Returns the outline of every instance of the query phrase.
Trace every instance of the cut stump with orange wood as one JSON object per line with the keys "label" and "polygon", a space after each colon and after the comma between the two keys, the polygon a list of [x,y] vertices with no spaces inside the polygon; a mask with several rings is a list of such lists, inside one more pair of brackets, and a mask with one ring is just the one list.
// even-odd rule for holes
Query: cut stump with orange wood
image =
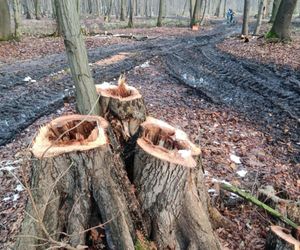
{"label": "cut stump with orange wood", "polygon": [[[119,151],[127,166],[131,166],[133,160],[134,150],[138,134],[138,130],[141,123],[145,121],[147,113],[143,98],[137,89],[126,84],[124,76],[120,76],[118,86],[101,84],[96,86],[97,91],[100,96],[100,115],[110,122],[111,125],[120,146]],[[129,173],[130,177],[133,174]]]}
{"label": "cut stump with orange wood", "polygon": [[279,226],[271,226],[271,228],[268,234],[266,241],[266,250],[300,250],[300,241],[299,241],[290,234],[292,233],[288,230]]}
{"label": "cut stump with orange wood", "polygon": [[41,128],[33,144],[32,151],[34,156],[32,170],[32,178],[29,198],[21,232],[15,246],[16,249],[44,249],[56,246],[54,241],[63,241],[68,242],[74,247],[86,244],[86,231],[89,227],[104,223],[106,245],[111,249],[134,249],[134,243],[136,239],[136,231],[142,228],[142,219],[139,206],[119,155],[114,153],[110,144],[113,136],[108,122],[99,116],[90,116],[72,115],[58,118]]}
{"label": "cut stump with orange wood", "polygon": [[144,212],[144,218],[147,223],[147,229],[150,233],[149,238],[156,243],[159,249],[220,249],[218,241],[213,232],[210,222],[207,208],[208,204],[207,192],[204,185],[204,180],[200,158],[201,150],[191,142],[183,131],[177,129],[162,121],[149,117],[141,126],[140,138],[137,141],[136,152],[134,162],[134,173],[133,180],[137,191],[136,191]]}

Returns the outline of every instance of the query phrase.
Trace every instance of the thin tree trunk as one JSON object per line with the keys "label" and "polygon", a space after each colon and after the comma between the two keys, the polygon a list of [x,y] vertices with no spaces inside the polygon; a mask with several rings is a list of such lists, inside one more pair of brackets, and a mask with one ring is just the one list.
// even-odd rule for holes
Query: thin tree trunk
{"label": "thin tree trunk", "polygon": [[227,0],[224,0],[223,12],[223,16],[225,19],[226,15],[227,3]]}
{"label": "thin tree trunk", "polygon": [[32,0],[25,0],[25,5],[24,5],[26,9],[25,8],[26,15],[26,19],[33,19],[33,14],[34,10],[33,10],[34,8]]}
{"label": "thin tree trunk", "polygon": [[128,27],[131,28],[133,27],[133,20],[134,4],[134,0],[129,0],[129,16]]}
{"label": "thin tree trunk", "polygon": [[20,0],[13,0],[13,4],[14,20],[14,38],[18,40],[20,39],[20,21],[21,19]]}
{"label": "thin tree trunk", "polygon": [[281,41],[287,41],[291,40],[290,31],[290,26],[292,18],[293,13],[297,3],[297,0],[283,0],[285,1],[281,1],[275,20],[272,27],[270,31],[267,35],[267,38],[273,38],[278,39]]}
{"label": "thin tree trunk", "polygon": [[249,30],[248,24],[249,22],[249,14],[250,4],[250,0],[244,0],[244,9],[243,22],[242,31],[242,35],[248,36]]}
{"label": "thin tree trunk", "polygon": [[281,0],[274,0],[273,4],[272,13],[270,21],[270,23],[273,23],[275,20],[276,16],[278,12],[279,7],[281,2]]}
{"label": "thin tree trunk", "polygon": [[262,20],[265,4],[264,6],[265,0],[260,0],[259,8],[258,10],[258,14],[257,21],[254,33],[254,35],[258,35],[261,27]]}
{"label": "thin tree trunk", "polygon": [[11,28],[10,17],[9,6],[7,0],[0,0],[0,41],[2,40],[6,40],[10,39],[11,35]]}
{"label": "thin tree trunk", "polygon": [[41,4],[40,0],[34,0],[35,15],[37,20],[40,20],[41,18]]}
{"label": "thin tree trunk", "polygon": [[190,16],[190,20],[192,20],[194,11],[195,4],[195,0],[190,0],[189,3],[190,4],[189,8]]}
{"label": "thin tree trunk", "polygon": [[215,16],[220,17],[221,13],[221,6],[222,0],[218,0],[217,6],[215,14]]}
{"label": "thin tree trunk", "polygon": [[162,25],[162,19],[164,4],[164,0],[159,0],[159,10],[157,22],[157,27],[161,27]]}
{"label": "thin tree trunk", "polygon": [[208,0],[204,0],[204,6],[203,13],[202,17],[200,21],[200,25],[203,25],[205,16],[206,15],[207,1]]}
{"label": "thin tree trunk", "polygon": [[125,21],[125,12],[124,14],[125,10],[125,5],[124,7],[125,3],[125,0],[121,0],[120,5],[120,19],[121,21]]}
{"label": "thin tree trunk", "polygon": [[195,3],[195,5],[192,18],[191,21],[191,28],[194,24],[195,25],[199,24],[200,14],[200,4],[201,0],[196,0]]}
{"label": "thin tree trunk", "polygon": [[89,67],[88,62],[87,53],[82,35],[80,30],[80,26],[78,13],[76,9],[76,5],[74,0],[55,0],[59,25],[63,34],[67,55],[76,89],[76,97],[77,107],[78,111],[82,114],[99,114],[100,110],[99,103],[97,103],[97,97],[96,90],[92,76]]}

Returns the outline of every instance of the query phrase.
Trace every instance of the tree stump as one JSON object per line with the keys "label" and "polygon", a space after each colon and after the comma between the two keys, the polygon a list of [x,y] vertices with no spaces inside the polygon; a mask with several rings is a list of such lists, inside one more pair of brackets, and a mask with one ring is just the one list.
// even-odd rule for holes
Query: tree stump
{"label": "tree stump", "polygon": [[296,240],[290,233],[290,231],[284,228],[277,226],[271,226],[271,229],[267,237],[266,242],[266,250],[300,250],[300,241]]}
{"label": "tree stump", "polygon": [[[100,115],[110,122],[118,142],[120,146],[119,151],[122,157],[125,162],[126,166],[131,166],[133,162],[134,149],[138,135],[138,131],[140,124],[146,120],[146,110],[142,96],[136,88],[126,85],[124,76],[120,76],[119,82],[118,86],[101,84],[96,86],[97,91],[100,96]],[[128,172],[130,178],[133,174]]]}
{"label": "tree stump", "polygon": [[204,180],[200,158],[200,149],[190,142],[187,136],[183,131],[176,129],[164,122],[148,117],[146,121],[141,125],[141,133],[140,137],[137,141],[136,152],[134,163],[134,183],[136,187],[138,197],[142,205],[145,221],[147,221],[147,229],[150,233],[150,239],[157,243],[158,249],[220,249],[219,243],[213,232],[209,219],[207,208],[207,192],[204,186]]}
{"label": "tree stump", "polygon": [[97,116],[90,116],[73,115],[57,118],[40,130],[33,145],[32,152],[35,157],[33,161],[30,198],[27,205],[25,218],[22,226],[21,237],[16,241],[15,249],[44,249],[64,240],[74,247],[86,244],[86,229],[90,227],[90,221],[93,217],[93,225],[104,223],[106,245],[111,249],[133,249],[136,231],[140,229],[142,219],[139,206],[119,156],[114,153],[111,146],[111,134],[108,122]]}

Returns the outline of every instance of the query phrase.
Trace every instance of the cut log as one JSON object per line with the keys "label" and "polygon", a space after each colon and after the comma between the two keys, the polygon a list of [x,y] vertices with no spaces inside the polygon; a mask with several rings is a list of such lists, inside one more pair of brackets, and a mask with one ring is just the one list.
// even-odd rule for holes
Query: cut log
{"label": "cut log", "polygon": [[110,249],[133,249],[137,230],[142,230],[142,219],[138,204],[120,158],[114,153],[110,144],[112,135],[107,121],[97,116],[90,116],[72,115],[58,118],[41,128],[33,144],[32,151],[34,157],[32,171],[32,180],[28,203],[26,209],[26,215],[22,227],[21,234],[15,245],[15,249],[42,249],[53,246],[54,242],[64,240],[72,246],[85,245],[86,237],[86,231],[90,226],[89,221],[93,215],[93,225],[104,223],[106,242]]}
{"label": "cut log", "polygon": [[[102,84],[96,86],[97,91],[100,96],[100,115],[110,122],[120,146],[119,151],[127,166],[131,166],[132,165],[134,150],[138,134],[139,125],[146,120],[146,110],[142,96],[136,88],[129,86],[125,83],[125,78],[121,76],[119,80],[119,86]],[[129,173],[130,178],[133,173]]]}
{"label": "cut log", "polygon": [[271,226],[271,228],[268,234],[266,241],[266,250],[300,250],[300,241],[296,240],[290,233],[290,231],[284,228],[277,226]]}
{"label": "cut log", "polygon": [[134,162],[134,183],[137,191],[137,195],[142,205],[144,212],[144,219],[148,222],[146,230],[150,232],[149,239],[157,243],[158,249],[219,249],[220,247],[217,239],[214,235],[209,219],[207,205],[207,192],[204,186],[204,180],[200,158],[200,149],[190,142],[186,135],[183,131],[176,129],[164,122],[148,117],[146,121],[141,125],[141,133],[140,137],[137,141],[136,152]]}

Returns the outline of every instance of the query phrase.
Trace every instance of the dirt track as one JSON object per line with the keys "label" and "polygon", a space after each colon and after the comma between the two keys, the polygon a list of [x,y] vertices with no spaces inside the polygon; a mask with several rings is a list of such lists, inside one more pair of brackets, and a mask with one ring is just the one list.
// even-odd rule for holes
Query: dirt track
{"label": "dirt track", "polygon": [[[244,114],[252,121],[258,124],[262,130],[270,134],[270,140],[276,142],[291,143],[295,149],[289,153],[295,162],[299,162],[300,132],[300,72],[296,72],[290,69],[279,69],[272,65],[261,65],[255,62],[238,60],[217,50],[214,46],[227,35],[235,31],[237,27],[226,27],[218,24],[214,30],[206,34],[197,36],[150,40],[143,42],[137,42],[133,44],[115,45],[89,50],[89,59],[91,63],[123,53],[127,53],[124,59],[100,67],[96,63],[92,67],[96,81],[110,80],[118,76],[120,72],[128,70],[155,56],[161,56],[171,77],[182,83],[189,85],[198,90],[200,95],[204,96],[211,101],[227,105]],[[20,131],[26,127],[39,117],[52,112],[63,104],[63,97],[69,93],[65,90],[73,88],[70,76],[65,72],[53,76],[49,75],[67,68],[65,54],[57,54],[38,59],[0,66],[0,145],[3,145],[12,139]],[[23,77],[31,76],[38,83],[23,83]]]}

